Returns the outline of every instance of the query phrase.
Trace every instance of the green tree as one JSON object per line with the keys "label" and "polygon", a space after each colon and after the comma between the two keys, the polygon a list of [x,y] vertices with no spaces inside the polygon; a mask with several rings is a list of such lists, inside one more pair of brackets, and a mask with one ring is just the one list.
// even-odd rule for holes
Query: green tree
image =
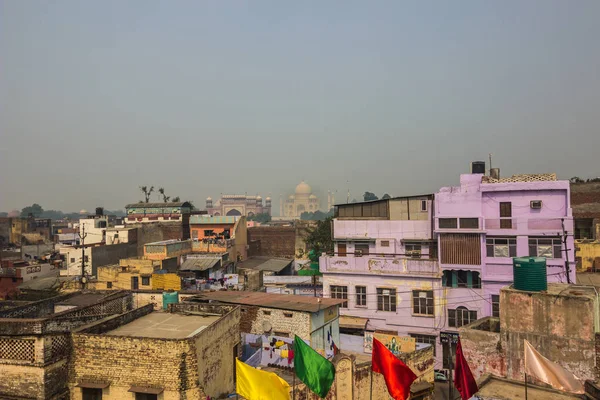
{"label": "green tree", "polygon": [[165,195],[165,191],[164,188],[160,187],[158,191],[162,196],[163,198],[163,202],[166,203],[169,201],[170,197]]}
{"label": "green tree", "polygon": [[391,197],[389,194],[385,193],[382,197],[381,199],[384,200],[386,199],[390,199]]}
{"label": "green tree", "polygon": [[30,215],[30,214],[34,216],[35,217],[40,217],[44,211],[42,207],[39,204],[35,203],[33,205],[23,208],[21,212],[21,217],[26,217]]}
{"label": "green tree", "polygon": [[145,203],[149,203],[150,198],[151,194],[154,190],[154,186],[150,186],[149,190],[147,186],[141,186],[140,189],[143,193],[145,198]]}
{"label": "green tree", "polygon": [[267,213],[260,213],[248,217],[247,220],[250,221],[255,221],[261,223],[266,223],[271,221],[271,216]]}
{"label": "green tree", "polygon": [[363,196],[364,200],[365,201],[369,201],[378,200],[378,197],[373,193],[366,191]]}
{"label": "green tree", "polygon": [[179,196],[177,196],[173,198],[172,201],[173,202],[179,202],[181,201]]}
{"label": "green tree", "polygon": [[332,230],[331,232],[332,220],[332,216],[321,221],[317,221],[315,227],[309,229],[308,234],[305,240],[306,245],[309,250],[314,250],[317,254],[321,254],[323,252],[329,252],[333,251]]}

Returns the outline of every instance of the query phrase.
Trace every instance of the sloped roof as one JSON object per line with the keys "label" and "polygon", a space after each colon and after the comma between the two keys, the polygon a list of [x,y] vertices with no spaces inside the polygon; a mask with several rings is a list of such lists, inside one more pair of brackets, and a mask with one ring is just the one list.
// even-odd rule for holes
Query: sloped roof
{"label": "sloped roof", "polygon": [[294,261],[291,259],[278,258],[260,257],[252,257],[248,259],[237,264],[237,269],[250,269],[262,271],[280,272],[282,270],[292,263]]}
{"label": "sloped roof", "polygon": [[185,270],[198,271],[204,271],[214,267],[221,260],[220,258],[206,257],[200,258],[190,258],[186,259],[180,268],[183,272]]}

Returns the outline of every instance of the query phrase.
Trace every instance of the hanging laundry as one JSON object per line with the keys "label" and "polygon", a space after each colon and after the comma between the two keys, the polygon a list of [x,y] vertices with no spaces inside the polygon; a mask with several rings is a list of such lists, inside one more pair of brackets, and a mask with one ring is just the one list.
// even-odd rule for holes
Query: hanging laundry
{"label": "hanging laundry", "polygon": [[276,341],[275,346],[277,348],[278,348],[284,345],[286,343],[280,340],[278,341]]}
{"label": "hanging laundry", "polygon": [[288,357],[288,365],[291,365],[293,361],[294,357],[294,350],[289,350]]}
{"label": "hanging laundry", "polygon": [[280,355],[281,358],[288,358],[289,354],[289,350],[286,350],[282,349]]}

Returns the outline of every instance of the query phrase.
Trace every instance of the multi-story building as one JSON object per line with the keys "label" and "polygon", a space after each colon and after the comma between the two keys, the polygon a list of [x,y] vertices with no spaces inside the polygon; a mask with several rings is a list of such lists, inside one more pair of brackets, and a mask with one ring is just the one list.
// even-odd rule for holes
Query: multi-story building
{"label": "multi-story building", "polygon": [[320,268],[324,276],[324,296],[349,299],[341,314],[368,319],[367,330],[390,330],[402,335],[415,337],[418,342],[435,344],[437,368],[444,366],[454,350],[452,345],[458,328],[479,318],[499,314],[499,289],[512,283],[512,258],[526,256],[547,257],[548,281],[553,282],[575,282],[573,227],[569,198],[569,181],[556,181],[556,175],[519,175],[504,179],[488,177],[483,174],[462,174],[460,187],[444,187],[435,195],[391,199],[337,206],[333,228],[336,254],[320,257]]}

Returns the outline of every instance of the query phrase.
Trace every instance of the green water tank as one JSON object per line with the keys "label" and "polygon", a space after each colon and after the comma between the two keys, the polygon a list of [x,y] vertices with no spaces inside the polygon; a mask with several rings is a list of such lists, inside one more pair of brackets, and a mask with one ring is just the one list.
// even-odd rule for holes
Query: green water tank
{"label": "green water tank", "polygon": [[169,304],[178,303],[179,301],[179,293],[176,291],[172,292],[163,292],[163,310],[167,310]]}
{"label": "green water tank", "polygon": [[513,258],[513,266],[514,288],[518,290],[539,292],[547,290],[547,276],[546,259],[539,257],[523,257],[519,258]]}

